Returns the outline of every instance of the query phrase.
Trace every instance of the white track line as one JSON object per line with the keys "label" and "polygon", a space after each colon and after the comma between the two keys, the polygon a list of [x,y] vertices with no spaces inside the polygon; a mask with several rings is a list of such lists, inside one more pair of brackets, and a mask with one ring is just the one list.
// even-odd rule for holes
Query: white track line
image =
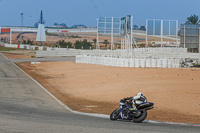
{"label": "white track line", "polygon": [[[9,60],[6,56],[1,53],[4,57],[8,60],[16,67],[20,70],[31,79],[37,84],[47,93],[54,99],[62,106],[67,110],[71,112],[76,114],[90,116],[102,118],[107,118],[108,120],[110,116],[108,115],[102,114],[90,113],[86,113],[80,112],[73,110],[63,103],[53,95],[45,88],[37,81],[34,79],[29,75],[25,72],[18,66]],[[163,121],[159,121],[145,120],[145,122],[149,123],[164,124],[176,125],[191,126],[196,126],[200,127],[200,124],[196,124],[184,123],[168,122]]]}

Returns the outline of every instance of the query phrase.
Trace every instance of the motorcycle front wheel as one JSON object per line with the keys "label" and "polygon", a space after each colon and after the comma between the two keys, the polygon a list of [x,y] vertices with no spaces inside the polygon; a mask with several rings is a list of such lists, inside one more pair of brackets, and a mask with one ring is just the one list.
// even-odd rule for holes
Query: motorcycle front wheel
{"label": "motorcycle front wheel", "polygon": [[140,123],[146,119],[147,115],[147,111],[144,109],[140,110],[138,110],[137,113],[132,116],[132,118],[133,122],[138,123]]}
{"label": "motorcycle front wheel", "polygon": [[119,117],[119,108],[115,110],[111,113],[110,117],[110,120],[117,120]]}

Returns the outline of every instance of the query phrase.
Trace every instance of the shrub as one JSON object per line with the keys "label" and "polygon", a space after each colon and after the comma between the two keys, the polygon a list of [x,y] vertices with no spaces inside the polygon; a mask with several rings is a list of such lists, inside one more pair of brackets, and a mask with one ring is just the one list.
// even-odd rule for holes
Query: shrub
{"label": "shrub", "polygon": [[86,49],[90,49],[92,46],[90,42],[89,42],[85,39],[82,41],[76,41],[74,45],[76,49],[83,49],[81,48]]}
{"label": "shrub", "polygon": [[67,42],[64,40],[60,40],[56,43],[62,48],[71,48],[72,47],[72,43],[71,42]]}

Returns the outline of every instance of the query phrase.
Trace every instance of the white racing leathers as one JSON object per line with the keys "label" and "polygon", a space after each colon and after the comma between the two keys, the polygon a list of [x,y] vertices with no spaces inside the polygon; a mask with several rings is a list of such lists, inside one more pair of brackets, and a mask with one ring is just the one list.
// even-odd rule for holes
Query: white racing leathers
{"label": "white racing leathers", "polygon": [[144,102],[147,102],[147,100],[145,96],[134,96],[133,98],[133,102],[136,104],[140,104]]}

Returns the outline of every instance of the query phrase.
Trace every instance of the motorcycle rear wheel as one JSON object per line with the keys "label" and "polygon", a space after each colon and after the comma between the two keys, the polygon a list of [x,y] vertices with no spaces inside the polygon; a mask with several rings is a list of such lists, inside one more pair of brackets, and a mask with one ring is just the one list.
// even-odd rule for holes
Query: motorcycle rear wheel
{"label": "motorcycle rear wheel", "polygon": [[139,116],[137,114],[132,117],[133,122],[138,123],[140,123],[146,119],[147,115],[147,111],[144,109],[140,110],[138,110]]}
{"label": "motorcycle rear wheel", "polygon": [[115,110],[111,113],[110,117],[110,120],[117,120],[119,117],[119,108]]}

